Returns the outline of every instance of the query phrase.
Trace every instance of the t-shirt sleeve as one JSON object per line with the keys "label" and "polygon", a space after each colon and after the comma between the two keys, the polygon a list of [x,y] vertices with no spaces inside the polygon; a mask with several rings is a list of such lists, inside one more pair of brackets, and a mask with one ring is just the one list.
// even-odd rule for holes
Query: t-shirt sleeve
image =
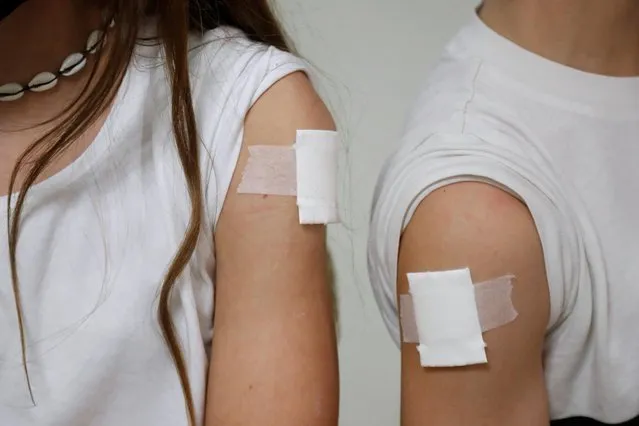
{"label": "t-shirt sleeve", "polygon": [[211,47],[205,45],[198,61],[199,73],[194,82],[194,101],[203,148],[201,158],[201,165],[206,198],[205,205],[209,228],[214,229],[221,213],[238,160],[243,141],[245,117],[257,100],[272,86],[281,79],[293,73],[300,71],[308,73],[307,62],[290,53],[246,39],[238,30],[227,30],[223,40],[214,42]]}
{"label": "t-shirt sleeve", "polygon": [[[244,119],[249,110],[255,103],[270,87],[283,78],[298,71],[308,72],[306,64],[303,60],[289,53],[271,47],[253,59],[255,63],[245,70],[245,74],[238,83],[241,89],[236,98],[242,109],[243,114],[237,126],[233,129],[230,140],[231,144],[228,149],[215,151],[219,154],[214,159],[214,167],[217,173],[217,189],[215,198],[214,225],[218,220],[237,164],[244,136]],[[229,104],[229,108],[235,108]],[[291,145],[295,142],[291,140]]]}
{"label": "t-shirt sleeve", "polygon": [[519,153],[511,152],[474,136],[463,134],[435,134],[414,143],[407,142],[386,164],[375,191],[368,244],[368,271],[373,290],[384,321],[395,343],[400,346],[400,330],[396,300],[397,263],[400,237],[421,201],[435,190],[453,183],[468,181],[482,182],[494,185],[512,194],[527,205],[534,219],[543,247],[550,292],[551,303],[550,328],[561,322],[569,308],[569,301],[574,299],[576,273],[572,260],[578,244],[572,226],[573,222],[560,190],[543,169],[524,159]]}

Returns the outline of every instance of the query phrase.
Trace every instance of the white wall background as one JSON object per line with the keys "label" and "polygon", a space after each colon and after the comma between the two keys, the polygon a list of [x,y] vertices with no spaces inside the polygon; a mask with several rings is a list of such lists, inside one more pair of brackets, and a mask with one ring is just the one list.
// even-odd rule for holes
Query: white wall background
{"label": "white wall background", "polygon": [[347,198],[344,203],[346,226],[333,228],[330,243],[336,266],[341,329],[340,360],[342,393],[340,426],[394,426],[399,424],[399,353],[385,330],[367,280],[365,257],[368,218],[374,184],[384,160],[397,145],[406,114],[425,76],[445,43],[471,15],[478,0],[276,0],[280,15],[302,55],[317,67],[320,77],[317,83],[345,136],[349,151],[349,163],[344,188]]}

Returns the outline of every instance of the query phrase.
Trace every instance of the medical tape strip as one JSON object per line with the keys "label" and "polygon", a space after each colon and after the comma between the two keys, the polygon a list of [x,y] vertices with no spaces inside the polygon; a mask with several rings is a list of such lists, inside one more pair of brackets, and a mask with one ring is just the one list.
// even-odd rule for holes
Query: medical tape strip
{"label": "medical tape strip", "polygon": [[243,173],[238,192],[244,194],[296,196],[299,214],[300,224],[326,224],[339,222],[337,177],[338,173],[339,134],[333,131],[297,130],[295,145],[289,146],[250,146],[248,162]]}
{"label": "medical tape strip", "polygon": [[512,283],[515,277],[511,275],[473,285],[469,269],[455,271],[433,272],[408,274],[410,294],[403,294],[399,296],[402,339],[405,343],[417,343],[421,366],[426,367],[452,367],[486,363],[485,343],[481,333],[506,325],[515,320],[518,314],[512,303]]}

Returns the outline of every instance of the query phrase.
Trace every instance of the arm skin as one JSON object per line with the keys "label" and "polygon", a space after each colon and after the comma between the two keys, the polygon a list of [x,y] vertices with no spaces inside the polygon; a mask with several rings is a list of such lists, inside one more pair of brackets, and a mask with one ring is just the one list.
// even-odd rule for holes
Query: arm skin
{"label": "arm skin", "polygon": [[542,355],[544,337],[549,315],[549,296],[542,248],[533,220],[525,205],[501,190],[487,184],[469,182],[453,184],[433,192],[419,206],[401,241],[398,271],[398,294],[408,293],[407,273],[456,269],[469,267],[475,283],[513,273],[517,278],[514,283],[513,302],[520,315],[514,322],[483,334],[487,347],[488,364],[458,368],[422,369],[415,344],[402,344],[402,365],[401,402],[402,426],[549,426],[547,398],[543,374]]}
{"label": "arm skin", "polygon": [[206,411],[206,426],[336,426],[338,421],[339,381],[331,279],[329,273],[325,226],[300,226],[295,197],[284,197],[237,194],[237,188],[248,157],[248,146],[253,144],[292,145],[298,129],[334,130],[334,124],[329,113],[304,74],[295,73],[279,81],[258,100],[246,117],[244,145],[216,231],[216,251],[217,256],[215,329],[212,350]]}

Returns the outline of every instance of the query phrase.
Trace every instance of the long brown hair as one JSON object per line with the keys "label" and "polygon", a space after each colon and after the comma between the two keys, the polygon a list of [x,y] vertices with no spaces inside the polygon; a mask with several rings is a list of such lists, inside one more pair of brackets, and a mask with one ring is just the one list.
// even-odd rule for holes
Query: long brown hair
{"label": "long brown hair", "polygon": [[[109,31],[110,42],[97,59],[98,63],[108,58],[108,64],[98,73],[99,66],[94,66],[84,92],[65,113],[63,122],[31,145],[19,159],[12,172],[7,203],[9,252],[12,282],[18,319],[23,366],[32,401],[33,397],[27,364],[26,341],[16,257],[22,210],[29,190],[51,163],[73,144],[108,108],[121,84],[134,52],[140,28],[145,20],[155,17],[158,28],[158,42],[162,43],[166,54],[166,66],[171,87],[172,121],[175,141],[187,184],[191,203],[191,217],[185,236],[170,266],[160,289],[158,313],[159,324],[178,373],[184,396],[189,421],[193,426],[196,422],[194,403],[185,362],[169,309],[169,301],[174,285],[192,257],[200,234],[203,210],[203,192],[200,172],[198,138],[192,101],[188,65],[189,46],[188,39],[190,34],[204,32],[226,24],[240,29],[251,39],[288,51],[286,38],[273,13],[267,0],[84,0],[99,6],[114,19],[117,25]],[[18,176],[24,172],[24,177],[12,212],[12,196]]]}

